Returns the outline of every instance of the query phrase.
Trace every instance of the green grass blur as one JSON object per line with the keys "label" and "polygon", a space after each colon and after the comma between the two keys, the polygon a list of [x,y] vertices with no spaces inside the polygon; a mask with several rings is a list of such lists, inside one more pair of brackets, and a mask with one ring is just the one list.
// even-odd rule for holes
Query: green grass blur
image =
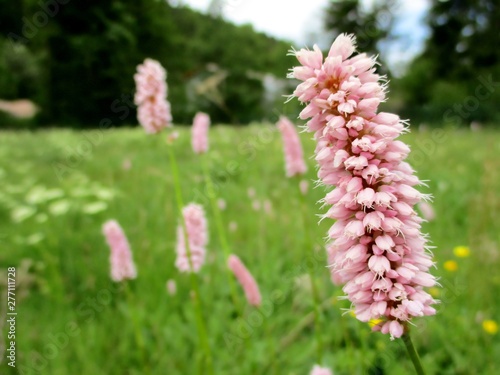
{"label": "green grass blur", "polygon": [[[37,132],[2,132],[0,139],[0,252],[2,302],[6,301],[6,267],[17,266],[16,369],[9,367],[5,355],[0,364],[1,374],[93,375],[196,374],[200,354],[188,277],[174,267],[177,218],[173,184],[164,135],[148,136],[138,128],[82,132],[57,129]],[[215,361],[215,374],[307,374],[316,362],[314,332],[310,320],[312,301],[306,273],[312,267],[325,306],[322,333],[325,344],[324,364],[334,369],[335,374],[414,374],[412,366],[399,339],[391,342],[386,335],[371,332],[369,326],[344,313],[349,302],[337,299],[343,292],[330,282],[323,246],[330,220],[317,224],[319,213],[326,212],[316,202],[326,194],[323,187],[314,188],[315,161],[308,159],[307,222],[303,223],[298,192],[298,181],[285,178],[281,136],[270,125],[243,128],[219,126],[210,129],[209,173],[227,207],[222,213],[232,250],[244,261],[260,285],[265,303],[260,312],[246,306],[243,319],[237,318],[224,273],[225,263],[206,197],[200,158],[191,152],[189,129],[177,129],[180,135],[174,146],[180,168],[184,200],[205,203],[210,228],[210,241],[207,262],[200,273],[202,302]],[[489,320],[500,322],[500,268],[500,132],[491,130],[476,132],[451,130],[414,132],[402,138],[412,146],[411,160],[421,179],[429,182],[421,191],[433,194],[436,219],[423,225],[431,237],[441,286],[431,291],[441,302],[437,316],[414,320],[413,338],[428,374],[496,374],[500,364],[500,333],[484,330],[483,323]],[[130,283],[131,295],[121,286],[109,281],[109,252],[101,232],[101,224],[111,218],[118,220],[129,238],[138,270],[138,278]],[[138,321],[146,347],[141,353],[135,341],[134,315]],[[302,134],[306,157],[311,158],[315,146],[310,135]],[[458,246],[470,247],[470,257],[457,257],[452,250]],[[177,282],[177,294],[171,297],[165,288],[168,278]],[[304,225],[309,227],[315,244],[304,245]],[[443,267],[446,261],[457,262],[450,267]]]}

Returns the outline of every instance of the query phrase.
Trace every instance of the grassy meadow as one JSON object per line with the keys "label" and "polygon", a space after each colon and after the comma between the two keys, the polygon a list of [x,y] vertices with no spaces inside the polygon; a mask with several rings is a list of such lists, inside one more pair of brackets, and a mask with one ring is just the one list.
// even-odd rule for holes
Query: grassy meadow
{"label": "grassy meadow", "polygon": [[[5,311],[7,268],[16,266],[16,369],[9,367],[4,354],[0,363],[0,374],[95,375],[200,374],[198,340],[188,275],[179,273],[174,265],[177,218],[173,182],[164,135],[147,137],[141,128],[85,131],[53,130],[34,132],[3,132],[0,137],[0,268],[2,331],[6,333]],[[200,273],[202,303],[217,375],[308,374],[317,360],[314,337],[311,290],[306,274],[312,268],[323,304],[322,335],[324,346],[323,364],[333,369],[336,375],[352,374],[397,375],[415,373],[401,340],[390,341],[388,335],[371,332],[368,324],[357,321],[349,312],[341,288],[331,283],[324,253],[324,238],[332,221],[325,220],[318,225],[318,214],[326,211],[316,202],[325,195],[323,187],[313,188],[315,178],[314,143],[308,134],[301,134],[309,169],[304,179],[310,180],[304,221],[297,180],[285,178],[281,135],[270,125],[244,127],[213,126],[210,132],[210,150],[207,155],[212,179],[226,207],[222,214],[232,251],[244,261],[260,285],[264,303],[260,311],[247,305],[241,290],[239,303],[246,308],[240,318],[230,297],[224,258],[206,195],[200,157],[192,153],[188,128],[178,128],[179,136],[174,145],[181,176],[184,201],[203,203],[208,216],[210,233],[207,261]],[[402,138],[412,146],[411,160],[420,178],[429,182],[421,191],[433,194],[436,218],[423,226],[432,239],[441,287],[430,290],[441,302],[435,317],[414,320],[413,338],[428,374],[496,374],[500,366],[500,334],[495,323],[500,323],[500,193],[500,131],[487,130],[476,132],[451,130],[414,132]],[[117,219],[127,234],[138,270],[138,278],[124,285],[111,282],[109,275],[109,251],[101,231],[102,223],[111,218]],[[166,281],[176,280],[177,294],[167,293]],[[310,231],[313,244],[306,244],[305,227]]]}

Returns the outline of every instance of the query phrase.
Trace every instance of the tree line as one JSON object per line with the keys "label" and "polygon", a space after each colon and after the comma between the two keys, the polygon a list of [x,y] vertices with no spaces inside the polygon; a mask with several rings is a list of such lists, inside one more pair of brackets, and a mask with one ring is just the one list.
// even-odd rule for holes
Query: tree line
{"label": "tree line", "polygon": [[[287,53],[293,43],[276,39],[255,31],[250,25],[237,26],[222,19],[216,0],[207,15],[184,6],[158,0],[30,0],[14,1],[0,0],[0,99],[29,98],[42,109],[31,126],[62,126],[95,127],[101,119],[115,115],[116,125],[136,123],[135,110],[131,100],[134,89],[133,75],[137,65],[147,57],[158,59],[167,70],[170,99],[175,123],[190,123],[193,116],[199,110],[209,113],[214,122],[241,124],[275,118],[278,112],[297,113],[297,103],[282,105],[282,95],[290,93],[293,85],[284,79],[289,68],[297,63]],[[430,34],[421,53],[411,62],[403,76],[394,78],[384,62],[384,49],[380,47],[400,37],[394,29],[397,8],[402,0],[375,0],[371,2],[350,0],[329,2],[324,11],[324,33],[332,40],[341,32],[356,33],[361,50],[379,55],[382,61],[381,72],[391,78],[389,101],[386,108],[412,119],[412,123],[444,124],[499,123],[500,113],[496,104],[500,99],[500,8],[496,0],[432,0],[426,21]],[[0,126],[11,123],[11,119],[0,113]]]}
{"label": "tree line", "polygon": [[[133,76],[137,65],[147,57],[159,60],[168,71],[169,99],[172,104],[174,120],[178,123],[189,123],[197,110],[209,112],[215,122],[244,123],[270,116],[272,103],[266,106],[263,102],[266,90],[266,76],[284,78],[294,59],[286,55],[292,43],[278,40],[257,32],[249,25],[237,26],[224,20],[220,16],[203,14],[183,6],[173,6],[164,1],[148,0],[91,0],[87,1],[53,0],[40,1],[28,0],[17,2],[1,0],[0,26],[2,33],[0,40],[0,99],[30,98],[42,108],[37,120],[38,124],[63,124],[67,126],[92,127],[101,119],[114,112],[113,105],[117,99],[131,97],[134,90]],[[130,115],[118,117],[117,124],[135,124],[135,109],[131,108]]]}

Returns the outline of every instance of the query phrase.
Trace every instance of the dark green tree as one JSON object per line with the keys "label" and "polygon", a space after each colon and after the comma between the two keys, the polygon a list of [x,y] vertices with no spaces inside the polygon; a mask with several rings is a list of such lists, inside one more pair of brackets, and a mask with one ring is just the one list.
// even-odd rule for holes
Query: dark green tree
{"label": "dark green tree", "polygon": [[[1,14],[0,25],[4,37],[0,39],[0,95],[13,99],[22,96],[32,99],[42,108],[41,119],[44,123],[81,126],[98,126],[102,119],[111,118],[114,125],[136,123],[135,109],[130,99],[134,89],[133,75],[137,65],[147,57],[158,59],[167,70],[170,100],[175,123],[190,123],[195,112],[201,110],[209,112],[215,122],[243,123],[262,119],[266,114],[262,105],[264,89],[261,77],[268,73],[284,78],[293,59],[286,56],[290,44],[257,32],[249,25],[237,26],[222,19],[203,14],[184,6],[173,6],[168,2],[157,0],[101,0],[73,1],[63,4],[53,1],[24,0],[17,3],[0,0],[15,16],[15,22]],[[11,42],[21,46],[23,54],[13,56],[5,46]],[[212,85],[205,85],[205,91],[196,89],[195,82],[208,82]],[[15,42],[8,38],[9,33],[15,33]],[[13,80],[11,72],[17,72]]]}
{"label": "dark green tree", "polygon": [[406,111],[409,116],[416,117],[423,121],[467,124],[473,121],[491,122],[500,120],[496,104],[500,98],[498,79],[500,75],[500,32],[500,7],[497,0],[456,0],[442,1],[434,0],[427,18],[430,29],[430,36],[421,55],[417,57],[409,67],[406,77],[401,81],[406,103]]}
{"label": "dark green tree", "polygon": [[396,0],[374,0],[369,7],[360,0],[331,0],[326,8],[325,19],[325,29],[332,34],[332,40],[342,33],[355,34],[356,36],[359,49],[369,54],[376,55],[381,55],[381,59],[384,59],[381,47],[381,42],[388,41],[393,37],[392,32],[394,21],[394,9],[396,5]]}

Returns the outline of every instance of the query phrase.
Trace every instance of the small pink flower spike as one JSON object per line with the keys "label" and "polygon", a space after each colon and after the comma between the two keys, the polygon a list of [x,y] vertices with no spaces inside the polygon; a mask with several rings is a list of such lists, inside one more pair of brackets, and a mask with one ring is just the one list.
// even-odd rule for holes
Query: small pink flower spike
{"label": "small pink flower spike", "polygon": [[220,197],[217,201],[217,205],[220,210],[222,211],[226,210],[227,206],[227,204],[225,200],[221,198]]}
{"label": "small pink flower spike", "polygon": [[238,226],[238,225],[235,221],[231,221],[228,226],[228,227],[231,232],[235,232],[237,230]]}
{"label": "small pink flower spike", "polygon": [[429,198],[414,188],[421,183],[405,160],[410,152],[409,147],[397,138],[406,131],[407,124],[394,114],[377,111],[379,104],[385,100],[386,82],[375,73],[376,60],[364,54],[355,54],[355,36],[342,34],[334,41],[326,59],[316,45],[312,51],[303,49],[295,53],[301,66],[295,67],[289,75],[301,81],[293,95],[306,105],[300,114],[301,119],[308,119],[306,126],[316,140],[315,158],[319,165],[318,176],[323,185],[336,187],[322,199],[330,208],[324,216],[336,221],[328,232],[331,241],[327,247],[332,279],[335,283],[344,283],[343,291],[351,302],[356,318],[364,322],[377,319],[383,320],[374,329],[395,338],[401,337],[412,318],[436,314],[432,305],[437,303],[423,288],[435,286],[436,280],[428,270],[435,264],[428,250],[427,237],[420,232],[422,220],[414,210],[415,205]]}
{"label": "small pink flower spike", "polygon": [[137,273],[135,265],[133,261],[129,243],[120,225],[114,220],[110,220],[103,224],[103,232],[111,251],[110,257],[111,273],[111,279],[116,282],[120,282],[126,279],[134,279],[137,277]]}
{"label": "small pink flower spike", "polygon": [[301,180],[299,184],[299,188],[301,192],[303,195],[307,195],[309,184],[307,180]]}
{"label": "small pink flower spike", "polygon": [[252,275],[239,258],[235,255],[231,254],[228,259],[228,266],[238,280],[244,290],[247,300],[251,305],[256,306],[260,306],[262,301],[260,292],[257,283]]}
{"label": "small pink flower spike", "polygon": [[247,191],[248,197],[251,198],[255,198],[256,196],[256,192],[255,188],[251,187],[249,187]]}
{"label": "small pink flower spike", "polygon": [[138,107],[137,111],[139,123],[142,125],[147,133],[158,133],[162,128],[171,126],[172,119],[169,102],[166,99],[167,93],[166,76],[166,72],[159,62],[148,58],[141,64],[137,68],[137,72],[134,76],[136,87],[136,91],[134,101]]}
{"label": "small pink flower spike", "polygon": [[[191,203],[183,208],[183,218],[185,222],[186,229],[189,242],[189,249],[191,256],[192,272],[198,273],[205,261],[206,253],[206,246],[208,242],[208,232],[204,209],[198,204]],[[180,272],[191,272],[191,267],[185,242],[184,231],[180,224],[177,229],[177,247],[176,245],[177,258],[175,263]]]}
{"label": "small pink flower spike", "polygon": [[312,370],[310,374],[311,375],[333,375],[333,373],[330,369],[322,367],[318,366],[320,365],[315,365]]}
{"label": "small pink flower spike", "polygon": [[301,143],[295,127],[288,118],[281,116],[277,124],[277,126],[281,133],[283,141],[286,167],[286,173],[287,177],[292,177],[296,175],[302,175],[307,171],[307,167],[304,161]]}
{"label": "small pink flower spike", "polygon": [[193,123],[192,130],[192,147],[194,152],[198,154],[206,153],[208,150],[208,132],[210,124],[210,118],[208,114],[200,112],[198,112],[195,116]]}
{"label": "small pink flower spike", "polygon": [[420,210],[424,219],[428,221],[431,221],[435,219],[435,212],[431,204],[427,202],[423,201],[418,204],[418,207]]}
{"label": "small pink flower spike", "polygon": [[132,164],[131,159],[127,158],[128,159],[124,159],[122,163],[122,169],[126,171],[130,170],[132,166]]}
{"label": "small pink flower spike", "polygon": [[166,288],[169,295],[174,296],[177,292],[177,285],[175,280],[171,279],[169,279],[166,284]]}

